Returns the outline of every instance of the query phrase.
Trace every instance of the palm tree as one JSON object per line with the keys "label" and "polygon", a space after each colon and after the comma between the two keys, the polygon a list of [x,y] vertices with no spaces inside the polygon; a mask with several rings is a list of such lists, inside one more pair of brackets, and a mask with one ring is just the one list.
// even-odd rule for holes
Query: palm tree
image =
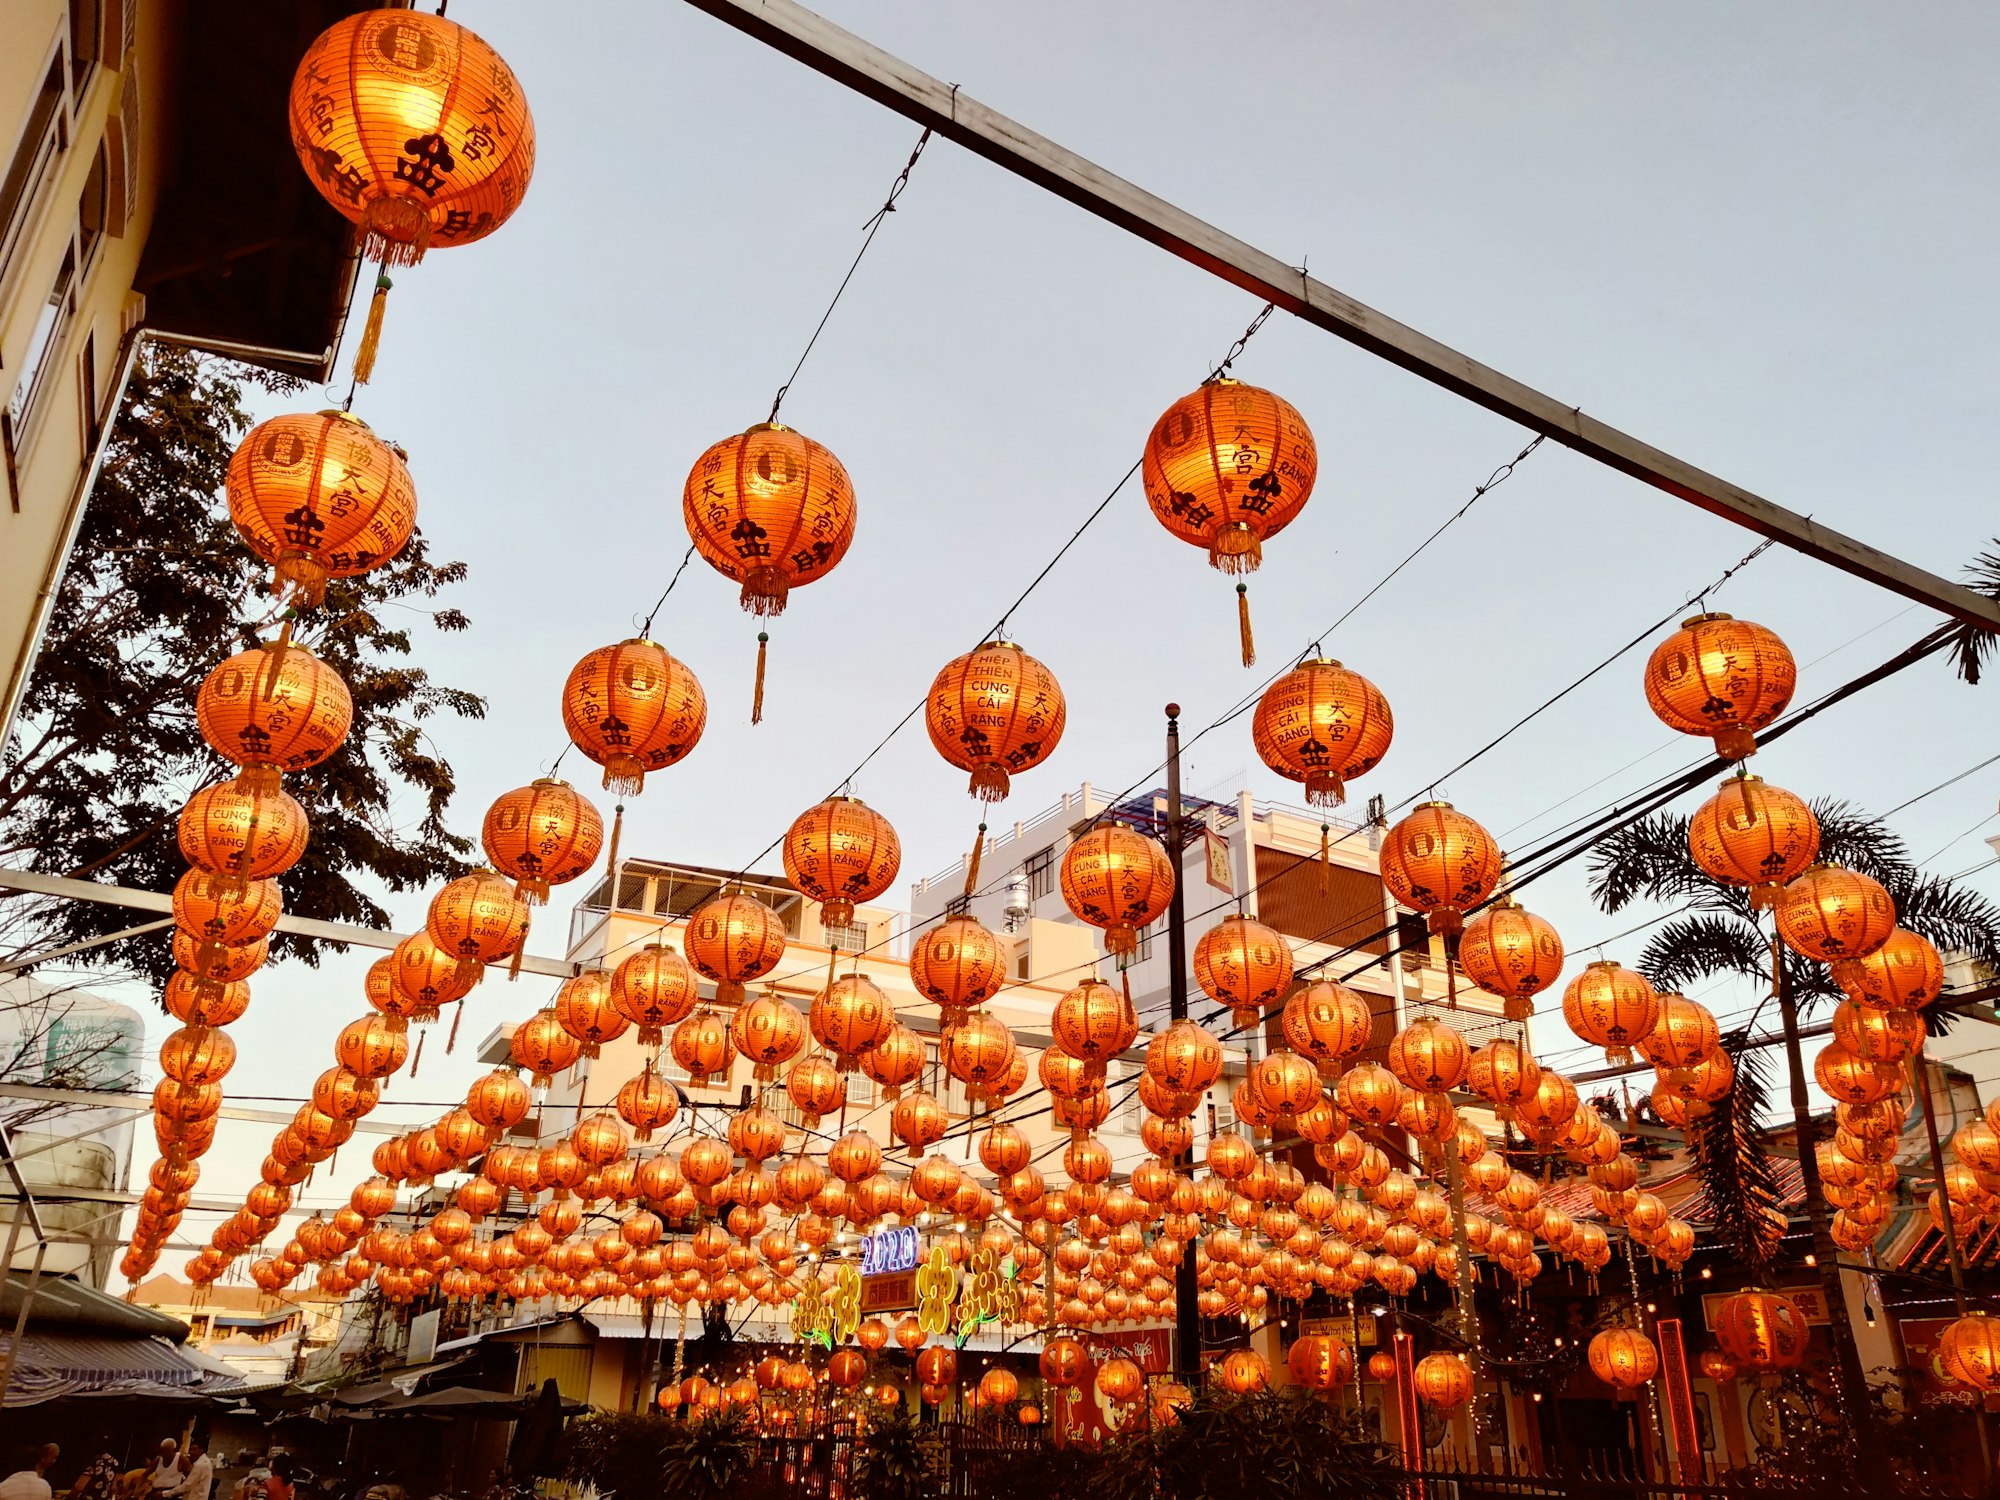
{"label": "palm tree", "polygon": [[[1642,899],[1678,908],[1645,945],[1636,967],[1659,989],[1680,991],[1712,976],[1732,974],[1771,985],[1785,1034],[1793,1119],[1818,1272],[1831,1310],[1843,1306],[1837,1256],[1813,1150],[1814,1136],[1797,1022],[1798,1014],[1842,997],[1827,966],[1777,945],[1744,889],[1722,884],[1701,871],[1689,853],[1687,817],[1659,814],[1636,821],[1606,837],[1591,854],[1590,882],[1593,899],[1609,914]],[[1776,1267],[1782,1232],[1767,1211],[1776,1197],[1763,1124],[1765,1081],[1752,1039],[1756,1014],[1723,1041],[1738,1069],[1733,1093],[1692,1125],[1689,1144],[1720,1234],[1759,1276]],[[1820,824],[1820,858],[1861,872],[1884,884],[1895,901],[1899,922],[1937,945],[2000,970],[2000,911],[1978,894],[1918,870],[1903,843],[1886,825],[1843,802],[1822,799],[1812,808]],[[1865,1382],[1848,1320],[1836,1314],[1831,1320],[1844,1405],[1851,1414],[1869,1411]],[[1924,1011],[1928,1034],[1941,1036],[1950,1025],[1949,997],[1941,997]]]}

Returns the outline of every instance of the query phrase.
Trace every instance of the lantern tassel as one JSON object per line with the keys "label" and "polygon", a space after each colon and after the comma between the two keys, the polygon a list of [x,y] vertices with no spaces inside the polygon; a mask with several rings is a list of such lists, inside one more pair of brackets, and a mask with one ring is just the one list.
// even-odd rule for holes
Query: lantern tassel
{"label": "lantern tassel", "polygon": [[751,718],[751,722],[754,726],[762,721],[763,712],[768,634],[760,630],[758,634],[758,646]]}
{"label": "lantern tassel", "polygon": [[615,911],[617,904],[617,875],[624,809],[624,805],[621,800],[615,807],[614,823],[609,844],[607,863],[607,878],[611,881],[610,906]]}
{"label": "lantern tassel", "polygon": [[1322,823],[1320,831],[1320,892],[1323,898],[1329,897],[1331,893],[1331,870],[1329,824]]}
{"label": "lantern tassel", "polygon": [[464,1002],[460,1001],[454,1011],[454,1018],[449,1030],[446,1051],[449,1056],[455,1048],[455,1042],[464,1011]]}
{"label": "lantern tassel", "polygon": [[987,824],[983,820],[978,826],[975,842],[968,861],[967,874],[964,889],[964,895],[969,897],[973,894],[978,882],[983,851],[984,836],[987,829]]}
{"label": "lantern tassel", "polygon": [[509,960],[508,977],[510,982],[517,980],[520,973],[530,924],[529,920],[524,920],[521,936]]}
{"label": "lantern tassel", "polygon": [[380,342],[388,293],[393,285],[386,273],[386,263],[379,269],[363,333],[354,358],[353,377],[357,384],[367,384],[372,377]]}
{"label": "lantern tassel", "polygon": [[1256,660],[1254,641],[1247,595],[1247,585],[1239,582],[1236,586],[1242,666],[1247,667],[1253,666]]}
{"label": "lantern tassel", "polygon": [[418,1036],[418,1041],[411,1058],[409,1076],[411,1080],[415,1080],[421,1059],[426,1031],[420,1030]]}

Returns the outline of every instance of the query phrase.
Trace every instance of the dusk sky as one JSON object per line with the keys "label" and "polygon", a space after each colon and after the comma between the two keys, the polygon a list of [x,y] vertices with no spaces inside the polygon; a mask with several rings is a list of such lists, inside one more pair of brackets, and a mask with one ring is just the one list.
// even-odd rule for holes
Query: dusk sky
{"label": "dusk sky", "polygon": [[[1980,5],[1199,5],[1180,0],[954,6],[823,0],[827,16],[1101,164],[1418,329],[1762,495],[1950,577],[1993,540],[1999,302],[1991,295],[2000,135],[1989,100],[2000,13]],[[684,553],[681,482],[706,445],[763,418],[918,135],[916,126],[671,0],[460,0],[450,11],[508,57],[532,102],[540,153],[526,204],[502,232],[398,274],[377,374],[354,411],[407,448],[434,557],[466,559],[467,635],[419,634],[420,661],[442,680],[488,696],[489,717],[432,729],[461,778],[452,824],[472,836],[491,798],[544,772],[564,745],[558,693],[578,656],[633,632]],[[627,853],[733,869],[769,844],[910,709],[945,659],[971,647],[1134,461],[1161,410],[1197,385],[1258,310],[1259,301],[942,141],[933,141],[785,403],[784,418],[843,459],[860,506],[853,549],[773,624],[765,722],[747,723],[758,622],[737,607],[735,586],[694,562],[652,632],[701,676],[711,707],[704,743],[630,805]],[[1533,435],[1278,313],[1235,367],[1297,405],[1318,437],[1319,487],[1250,581],[1261,663],[1239,666],[1231,582],[1157,524],[1131,483],[1010,622],[1067,690],[1067,736],[993,819],[1028,818],[1082,782],[1122,789],[1158,762],[1165,701],[1198,730],[1314,641],[1382,686],[1397,716],[1391,755],[1350,793],[1400,802],[1741,559],[1757,537],[1549,443],[1332,636],[1321,634]],[[1699,757],[1645,708],[1642,646],[1437,791],[1514,846]],[[1993,753],[2000,684],[1968,689],[1931,661],[1774,745],[1753,768],[1781,786],[1883,812]],[[1778,630],[1800,661],[1802,701],[1834,687],[1927,632],[1934,613],[1792,553],[1769,551],[1710,602]],[[361,999],[365,952],[257,975],[229,1095],[303,1096]],[[980,813],[913,722],[855,782],[903,836],[903,885],[960,857]],[[467,1043],[542,1003],[552,981],[494,977],[473,994],[458,1053],[393,1082],[377,1120],[429,1120],[477,1070]],[[1996,822],[1996,767],[1898,813],[1892,825],[1938,874],[1979,865]],[[1255,759],[1244,718],[1192,749],[1190,790],[1302,800]],[[1525,898],[1560,927],[1574,957],[1643,917],[1596,913],[1578,862]],[[207,1166],[219,1192],[251,1181],[270,1128],[227,1125]],[[364,1136],[301,1199],[331,1205],[366,1169]],[[568,913],[558,896],[530,946],[557,957]],[[1559,1065],[1587,1058],[1556,1021],[1544,1039]],[[1755,997],[1727,984],[1704,998],[1727,1019]],[[422,896],[396,903],[399,926],[422,923]]]}

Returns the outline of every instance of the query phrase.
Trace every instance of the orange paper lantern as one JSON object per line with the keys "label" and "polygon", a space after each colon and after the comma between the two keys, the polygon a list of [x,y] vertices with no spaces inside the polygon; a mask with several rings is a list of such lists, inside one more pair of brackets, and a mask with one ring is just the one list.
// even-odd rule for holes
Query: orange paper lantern
{"label": "orange paper lantern", "polygon": [[1007,977],[1007,951],[1002,941],[970,915],[954,915],[913,938],[909,966],[913,986],[950,1014],[988,1000],[1001,989]]}
{"label": "orange paper lantern", "polygon": [[1562,940],[1552,924],[1520,907],[1510,898],[1502,898],[1465,921],[1458,948],[1458,963],[1465,976],[1481,989],[1506,999],[1506,1017],[1523,1021],[1533,1014],[1533,998],[1553,985],[1560,976],[1566,956]]}
{"label": "orange paper lantern", "polygon": [[590,652],[570,671],[561,703],[565,728],[573,745],[604,768],[603,787],[622,796],[641,793],[646,775],[674,765],[696,747],[705,726],[707,710],[704,692],[691,670],[653,641],[634,638]]}
{"label": "orange paper lantern", "polygon": [[1434,801],[1421,804],[1385,834],[1380,857],[1381,878],[1400,903],[1427,916],[1431,932],[1451,935],[1462,930],[1465,912],[1485,900],[1497,883],[1503,866],[1499,848],[1488,831],[1445,801]]}
{"label": "orange paper lantern", "polygon": [[1617,1066],[1632,1061],[1634,1047],[1652,1034],[1661,1013],[1657,993],[1644,977],[1609,960],[1594,961],[1565,988],[1563,1015],[1572,1032],[1582,1040],[1605,1048],[1608,1061]]}
{"label": "orange paper lantern", "polygon": [[197,721],[204,740],[224,758],[259,775],[251,777],[272,788],[279,772],[300,770],[321,763],[343,744],[352,721],[352,698],[340,675],[303,647],[275,641],[229,657],[208,673],[196,695]]}
{"label": "orange paper lantern", "polygon": [[1335,661],[1315,657],[1301,663],[1268,687],[1259,699],[1253,723],[1253,741],[1262,761],[1279,775],[1304,784],[1306,801],[1313,806],[1338,807],[1345,799],[1345,784],[1379,764],[1390,746],[1394,724],[1387,701],[1373,683]]}
{"label": "orange paper lantern", "polygon": [[1256,1024],[1262,1012],[1277,1005],[1289,990],[1294,972],[1293,956],[1288,943],[1275,929],[1234,912],[1203,934],[1196,946],[1192,966],[1196,981],[1207,995],[1230,1008],[1238,1029]]}
{"label": "orange paper lantern", "polygon": [[759,616],[775,616],[783,612],[791,589],[814,581],[837,566],[852,540],[857,512],[849,476],[837,458],[820,444],[772,421],[712,444],[696,461],[683,488],[683,516],[691,539],[703,560],[724,576],[741,584],[742,608]]}
{"label": "orange paper lantern", "polygon": [[1005,799],[1013,776],[1042,763],[1058,746],[1066,720],[1066,704],[1060,687],[1050,670],[1009,640],[995,640],[949,662],[937,674],[926,701],[926,725],[933,745],[947,762],[971,773],[971,795],[989,803]]}
{"label": "orange paper lantern", "polygon": [[1175,885],[1174,867],[1162,845],[1122,823],[1099,823],[1078,834],[1062,858],[1059,881],[1066,905],[1080,920],[1105,930],[1106,952],[1121,955],[1136,951],[1139,931],[1157,919],[1169,906]]}
{"label": "orange paper lantern", "polygon": [[603,822],[595,807],[565,781],[543,778],[504,794],[489,807],[482,826],[482,844],[487,857],[495,867],[516,880],[516,893],[532,905],[546,904],[552,886],[571,881],[591,868],[603,844]]}
{"label": "orange paper lantern", "polygon": [[1780,936],[1794,951],[1824,961],[1864,959],[1884,945],[1896,929],[1895,905],[1887,890],[1872,878],[1841,866],[1822,865],[1811,868],[1787,884],[1776,899],[1774,915]]}
{"label": "orange paper lantern", "polygon": [[304,853],[308,837],[308,820],[303,807],[286,792],[242,776],[197,790],[189,799],[178,818],[178,844],[187,862],[211,875],[244,882],[268,879],[290,869]]}
{"label": "orange paper lantern", "polygon": [[890,821],[853,796],[834,796],[798,815],[782,840],[782,859],[787,878],[803,893],[822,904],[822,923],[833,928],[851,924],[856,904],[878,898],[893,882],[900,866],[901,843]]}
{"label": "orange paper lantern", "polygon": [[225,484],[230,519],[241,538],[259,558],[274,565],[273,588],[308,606],[320,604],[328,579],[356,576],[393,559],[408,542],[415,529],[416,495],[401,450],[381,440],[359,419],[340,411],[279,415],[251,429],[231,457]]}
{"label": "orange paper lantern", "polygon": [[718,1001],[727,1005],[742,1001],[746,985],[768,974],[784,955],[787,934],[777,913],[753,895],[739,890],[709,899],[689,917],[686,930],[687,957],[697,970],[715,982]]}
{"label": "orange paper lantern", "polygon": [[664,1040],[664,1029],[689,1015],[699,1000],[699,983],[691,964],[671,946],[651,943],[622,960],[612,975],[611,1000],[619,1012],[638,1027],[637,1040],[641,1046],[657,1048]]}
{"label": "orange paper lantern", "polygon": [[1812,864],[1819,851],[1819,825],[1810,805],[1795,795],[1741,771],[1721,784],[1720,789],[1690,819],[1688,834],[1691,857],[1703,871],[1719,881],[1748,889],[1753,907],[1762,908],[1775,904],[1781,887]]}
{"label": "orange paper lantern", "polygon": [[1654,650],[1645,670],[1645,693],[1654,712],[1667,726],[1685,734],[1712,736],[1719,757],[1738,762],[1756,750],[1754,732],[1773,722],[1789,703],[1796,686],[1796,664],[1783,642],[1767,628],[1723,614],[1700,614],[1683,621],[1679,629]]}
{"label": "orange paper lantern", "polygon": [[1934,945],[1918,934],[1898,926],[1878,948],[1863,957],[1835,959],[1830,966],[1831,976],[1851,998],[1880,1008],[1911,1010],[1921,1008],[1942,993],[1943,963]]}
{"label": "orange paper lantern", "polygon": [[1720,1349],[1739,1368],[1761,1372],[1796,1367],[1804,1361],[1809,1335],[1806,1317],[1796,1303],[1778,1293],[1752,1288],[1723,1299],[1713,1314],[1713,1326]]}
{"label": "orange paper lantern", "polygon": [[336,22],[309,46],[292,80],[288,110],[293,146],[308,176],[326,201],[357,227],[366,258],[412,265],[434,244],[457,245],[483,238],[511,216],[526,190],[535,164],[534,126],[512,70],[481,37],[444,17],[410,10],[363,11]]}

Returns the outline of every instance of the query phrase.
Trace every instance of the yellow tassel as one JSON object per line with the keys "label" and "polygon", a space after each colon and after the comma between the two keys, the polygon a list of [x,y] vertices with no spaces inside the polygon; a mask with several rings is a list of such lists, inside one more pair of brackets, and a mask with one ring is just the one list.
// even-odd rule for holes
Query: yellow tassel
{"label": "yellow tassel", "polygon": [[766,632],[759,631],[758,636],[758,648],[751,720],[752,725],[760,723],[763,715],[764,693],[768,636]]}
{"label": "yellow tassel", "polygon": [[987,825],[982,821],[978,826],[978,831],[969,860],[964,892],[968,898],[972,895],[977,885],[983,850],[983,843]]}
{"label": "yellow tassel", "polygon": [[609,844],[607,863],[607,878],[611,881],[610,896],[610,909],[615,910],[617,906],[617,879],[624,806],[622,801],[616,805],[613,828]]}
{"label": "yellow tassel", "polygon": [[1247,585],[1240,583],[1236,585],[1242,666],[1252,667],[1256,660],[1254,642],[1247,596]]}
{"label": "yellow tassel", "polygon": [[421,1059],[426,1032],[420,1030],[417,1044],[411,1059],[409,1074],[410,1080],[415,1080]]}
{"label": "yellow tassel", "polygon": [[508,974],[510,982],[517,980],[520,972],[530,924],[524,920],[521,937],[510,958]]}
{"label": "yellow tassel", "polygon": [[352,375],[357,384],[368,383],[372,376],[380,341],[385,312],[387,295],[393,284],[385,272],[379,272],[363,333],[355,355]]}
{"label": "yellow tassel", "polygon": [[446,1049],[448,1056],[454,1051],[456,1038],[464,1011],[464,1003],[462,999],[455,1008],[453,1021],[449,1031]]}
{"label": "yellow tassel", "polygon": [[1331,871],[1329,825],[1324,823],[1321,825],[1320,858],[1320,891],[1323,898],[1331,895]]}

